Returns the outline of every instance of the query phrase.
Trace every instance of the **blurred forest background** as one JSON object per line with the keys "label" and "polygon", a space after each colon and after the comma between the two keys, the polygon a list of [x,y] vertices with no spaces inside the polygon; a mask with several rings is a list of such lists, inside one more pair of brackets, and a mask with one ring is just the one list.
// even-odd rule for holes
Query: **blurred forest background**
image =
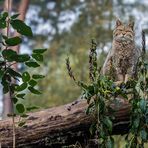
{"label": "blurred forest background", "polygon": [[[77,99],[80,95],[81,91],[68,76],[65,64],[65,59],[68,55],[70,58],[71,64],[75,74],[78,79],[87,82],[88,80],[88,54],[91,38],[96,39],[98,52],[98,62],[101,66],[105,59],[106,55],[108,51],[111,47],[112,37],[112,32],[115,25],[115,20],[118,18],[124,22],[128,22],[130,20],[135,21],[136,43],[140,48],[141,38],[141,28],[146,32],[146,38],[148,42],[148,16],[147,18],[148,10],[148,0],[39,0],[30,0],[28,6],[25,22],[30,25],[34,33],[34,37],[29,39],[25,38],[20,48],[20,53],[31,53],[31,50],[35,48],[42,48],[44,47],[48,49],[45,55],[45,59],[40,68],[35,70],[37,72],[35,73],[44,74],[46,77],[39,82],[39,89],[44,93],[39,96],[32,95],[28,93],[26,100],[26,104],[34,104],[43,108],[65,104],[73,100]],[[21,0],[13,0],[13,6],[12,13],[16,11]],[[0,1],[1,11],[3,11],[3,1]],[[19,70],[23,71],[24,67],[20,64]],[[2,105],[2,99],[1,101],[1,107]],[[35,71],[30,71],[31,73]]]}

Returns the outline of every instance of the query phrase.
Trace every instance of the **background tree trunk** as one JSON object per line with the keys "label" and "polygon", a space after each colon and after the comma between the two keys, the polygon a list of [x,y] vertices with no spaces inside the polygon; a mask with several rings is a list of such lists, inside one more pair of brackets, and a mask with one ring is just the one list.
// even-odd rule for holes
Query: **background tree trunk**
{"label": "background tree trunk", "polygon": [[[13,105],[11,101],[10,94],[8,93],[6,94],[4,94],[3,97],[3,112],[2,117],[5,118],[7,117],[7,114],[12,113]],[[19,14],[19,19],[23,21],[25,20],[26,13],[29,5],[29,0],[21,0],[18,10],[18,12],[20,15]],[[12,0],[5,0],[4,5],[4,11],[9,11],[9,13],[11,12],[12,4]],[[14,50],[18,53],[19,53],[19,50],[20,46],[14,46],[10,48]],[[12,36],[20,36],[20,34],[15,31],[14,35]],[[17,64],[14,65],[14,70],[16,70],[17,72],[18,67],[17,69]],[[9,4],[10,6],[8,9],[8,1],[11,4]],[[6,30],[5,29],[5,34],[7,34],[6,32],[8,31]],[[9,34],[11,34],[11,32],[9,29]]]}
{"label": "background tree trunk", "polygon": [[[19,147],[53,147],[57,148],[60,147],[60,148],[65,145],[76,144],[76,142],[78,142],[82,144],[86,144],[88,139],[90,138],[89,129],[89,128],[91,124],[94,119],[92,117],[85,114],[85,109],[87,108],[87,104],[85,100],[80,100],[82,101],[76,101],[72,103],[62,106],[52,108],[33,113],[30,113],[27,119],[26,125],[23,127],[16,127],[16,146]],[[109,105],[114,109],[114,114],[115,118],[113,122],[114,122],[114,126],[112,134],[123,134],[127,133],[128,129],[130,114],[130,105],[126,102],[122,102],[117,107],[114,103]],[[12,146],[12,123],[11,119],[6,119],[2,121],[0,121],[0,135],[2,147]],[[18,118],[16,118],[16,121],[18,121]],[[109,114],[113,115],[113,113]]]}

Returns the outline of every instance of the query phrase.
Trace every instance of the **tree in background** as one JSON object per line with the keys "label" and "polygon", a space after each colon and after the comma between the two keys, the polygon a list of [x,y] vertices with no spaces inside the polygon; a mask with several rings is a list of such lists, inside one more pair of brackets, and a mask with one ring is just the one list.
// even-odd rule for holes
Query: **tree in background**
{"label": "tree in background", "polygon": [[[12,112],[12,103],[10,98],[10,94],[8,93],[4,95],[3,96],[3,117],[4,119],[7,115],[7,114]],[[25,17],[29,4],[29,0],[22,0],[19,4],[18,10],[19,14],[20,14],[19,19],[24,21]],[[11,8],[13,7],[13,3],[12,5],[13,1],[11,0],[5,0],[4,3],[4,11],[9,11],[7,12],[11,13]],[[14,46],[10,48],[12,49],[18,53],[19,53],[19,48],[21,47],[17,46]],[[17,72],[18,67],[19,66],[15,64],[14,66],[14,70],[16,70]],[[20,36],[20,34],[16,32],[12,33],[15,35],[13,36]],[[6,33],[10,32],[8,31],[10,30],[6,30]],[[10,27],[9,29],[11,29]]]}
{"label": "tree in background", "polygon": [[[88,59],[87,61],[88,53],[89,43],[92,38],[95,38],[97,42],[97,52],[99,53],[98,62],[101,66],[103,62],[107,52],[111,48],[112,34],[112,30],[115,21],[117,17],[124,21],[135,18],[139,24],[145,27],[145,33],[147,29],[146,21],[141,21],[141,16],[145,15],[147,11],[147,4],[138,0],[126,2],[127,1],[122,2],[118,0],[94,0],[90,1],[86,0],[62,0],[64,1],[56,0],[57,1],[49,0],[41,0],[43,1],[32,0],[30,3],[27,15],[27,23],[30,23],[31,26],[35,35],[35,40],[29,41],[24,39],[24,45],[28,45],[31,48],[39,48],[43,45],[48,48],[48,52],[46,53],[46,57],[43,68],[36,70],[46,75],[45,79],[41,81],[39,86],[44,92],[41,97],[37,97],[36,99],[30,99],[36,97],[28,94],[28,103],[30,104],[32,100],[36,104],[43,107],[47,107],[66,103],[71,101],[75,99],[80,95],[81,91],[75,85],[67,76],[65,64],[65,59],[68,54],[72,63],[72,67],[76,69],[75,74],[82,80],[88,81],[86,76],[88,72],[86,70],[88,66]],[[139,12],[136,15],[135,12]],[[136,33],[138,30],[136,27]]]}

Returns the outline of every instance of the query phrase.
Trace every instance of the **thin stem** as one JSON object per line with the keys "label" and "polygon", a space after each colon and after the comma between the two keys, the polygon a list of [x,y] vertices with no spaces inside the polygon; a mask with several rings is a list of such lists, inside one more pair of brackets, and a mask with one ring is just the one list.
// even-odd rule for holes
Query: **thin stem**
{"label": "thin stem", "polygon": [[9,37],[10,27],[10,15],[11,11],[10,8],[11,10],[10,3],[11,0],[8,0],[8,14],[7,27],[7,37]]}
{"label": "thin stem", "polygon": [[[12,100],[13,95],[10,88],[9,87],[9,91],[11,103],[12,107],[11,105],[12,109],[12,121],[13,135],[13,148],[15,148],[16,142],[15,144],[16,139],[15,134],[15,118],[13,105]],[[7,26],[7,32],[6,33],[7,37],[9,37],[10,31],[10,20],[11,6],[11,0],[8,0],[8,4],[7,2],[8,6],[8,11],[7,9],[8,13]],[[6,51],[8,48],[8,46],[6,46]],[[6,66],[8,65],[5,65],[5,70],[7,67]],[[9,65],[9,66],[13,65],[13,63]]]}
{"label": "thin stem", "polygon": [[15,145],[16,138],[15,135],[15,117],[13,113],[12,117],[13,127],[13,148],[15,148],[16,143]]}

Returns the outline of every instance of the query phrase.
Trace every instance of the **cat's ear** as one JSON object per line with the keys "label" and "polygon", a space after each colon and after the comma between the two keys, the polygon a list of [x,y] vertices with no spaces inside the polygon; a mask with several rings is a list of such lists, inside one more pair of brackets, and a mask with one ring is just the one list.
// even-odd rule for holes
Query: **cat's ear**
{"label": "cat's ear", "polygon": [[134,29],[134,22],[130,22],[128,25],[133,31]]}
{"label": "cat's ear", "polygon": [[123,24],[118,18],[116,21],[116,27],[117,27]]}

